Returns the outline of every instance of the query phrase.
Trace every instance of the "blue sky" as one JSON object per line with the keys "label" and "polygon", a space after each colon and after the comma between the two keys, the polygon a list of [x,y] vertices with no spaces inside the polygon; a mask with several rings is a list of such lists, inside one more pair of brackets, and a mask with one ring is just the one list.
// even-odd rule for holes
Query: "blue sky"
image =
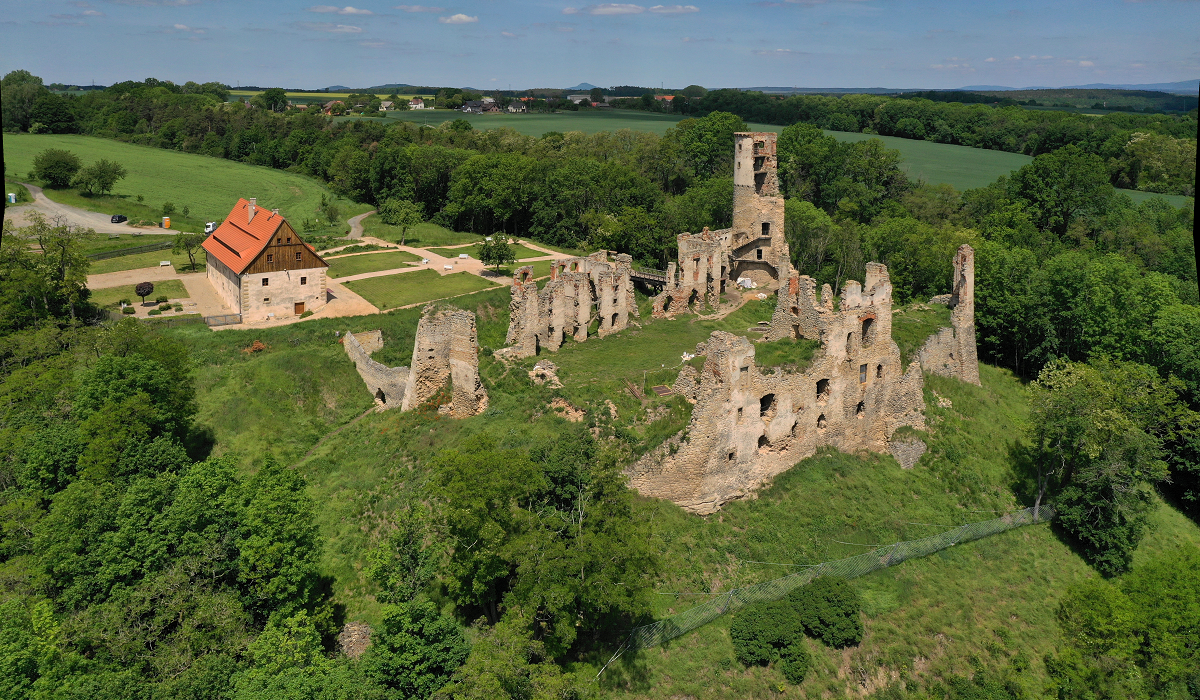
{"label": "blue sky", "polygon": [[984,84],[1011,86],[1165,82],[1200,78],[1200,2],[1193,0],[1082,0],[995,3],[936,0],[785,0],[739,1],[682,0],[685,4],[589,4],[559,0],[419,0],[433,5],[392,4],[397,0],[354,0],[354,6],[248,0],[2,0],[0,18],[0,72],[25,67],[49,82],[102,83],[149,77],[289,87],[360,86],[391,83],[509,88],[564,87],[579,83],[725,87],[759,86],[945,88]]}

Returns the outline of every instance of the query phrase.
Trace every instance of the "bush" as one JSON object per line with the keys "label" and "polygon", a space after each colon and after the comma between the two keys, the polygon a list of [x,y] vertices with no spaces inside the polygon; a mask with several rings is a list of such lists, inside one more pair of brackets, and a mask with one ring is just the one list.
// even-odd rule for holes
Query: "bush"
{"label": "bush", "polygon": [[123,307],[121,312],[122,314],[131,315],[136,313],[134,307],[130,306]]}
{"label": "bush", "polygon": [[178,304],[177,304],[173,306],[174,311],[178,312],[182,312],[183,310],[183,306]]}
{"label": "bush", "polygon": [[788,682],[797,685],[803,682],[811,666],[811,658],[809,652],[802,642],[797,642],[782,649],[780,655],[779,668]]}
{"label": "bush", "polygon": [[855,590],[845,579],[834,577],[822,577],[792,592],[786,599],[793,605],[807,633],[830,647],[841,648],[857,644],[862,640],[863,628],[861,617],[861,600]]}
{"label": "bush", "polygon": [[79,158],[74,154],[68,151],[59,149],[47,149],[36,156],[33,163],[34,167],[31,175],[45,182],[51,188],[67,188],[81,166]]}
{"label": "bush", "polygon": [[161,303],[158,307],[159,312],[160,311],[164,311],[169,310],[172,308],[171,304],[167,303]]}
{"label": "bush", "polygon": [[163,312],[159,309],[153,309],[148,312],[148,315],[153,316],[159,315]]}
{"label": "bush", "polygon": [[753,604],[738,612],[731,625],[730,632],[736,656],[740,662],[747,666],[756,665],[766,665],[781,658],[785,649],[803,644],[804,631],[801,619],[795,606],[787,599]]}
{"label": "bush", "polygon": [[168,302],[168,297],[164,295],[156,296],[155,303],[162,304]]}
{"label": "bush", "polygon": [[301,319],[303,319],[313,315],[314,312],[310,310],[305,310],[300,316]]}
{"label": "bush", "polygon": [[124,298],[119,301],[120,305],[124,306],[128,305],[132,303],[130,299],[126,298]]}

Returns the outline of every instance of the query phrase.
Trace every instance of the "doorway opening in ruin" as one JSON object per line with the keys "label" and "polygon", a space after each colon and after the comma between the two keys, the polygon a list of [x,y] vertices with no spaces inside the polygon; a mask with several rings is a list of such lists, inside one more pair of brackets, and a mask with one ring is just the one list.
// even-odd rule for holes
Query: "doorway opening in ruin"
{"label": "doorway opening in ruin", "polygon": [[831,392],[830,383],[830,379],[822,379],[817,382],[816,391],[818,403],[824,403],[828,398]]}
{"label": "doorway opening in ruin", "polygon": [[820,430],[825,430],[827,423],[826,418],[824,414],[820,414],[818,418],[817,423],[817,428]]}
{"label": "doorway opening in ruin", "polygon": [[689,306],[695,305],[700,298],[699,292],[693,288],[687,302]]}
{"label": "doorway opening in ruin", "polygon": [[383,389],[378,389],[375,393],[375,399],[382,403],[386,404],[386,396],[382,390]]}
{"label": "doorway opening in ruin", "polygon": [[766,174],[765,172],[760,172],[754,174],[755,189],[755,193],[761,195],[763,187],[765,186]]}
{"label": "doorway opening in ruin", "polygon": [[800,327],[798,324],[793,324],[793,335],[796,340],[798,340],[802,338]]}
{"label": "doorway opening in ruin", "polygon": [[611,321],[610,328],[615,328],[618,322],[618,313],[613,313],[611,317]]}
{"label": "doorway opening in ruin", "polygon": [[865,402],[859,402],[856,407],[855,412],[857,418],[862,419],[864,415],[865,407]]}
{"label": "doorway opening in ruin", "polygon": [[846,339],[846,355],[848,360],[852,356],[853,346],[853,333],[848,333]]}
{"label": "doorway opening in ruin", "polygon": [[877,379],[882,379],[883,377],[883,368],[881,364],[878,364],[876,370],[876,375],[875,375]]}
{"label": "doorway opening in ruin", "polygon": [[669,293],[664,301],[663,307],[663,311],[665,312],[669,311],[672,305],[673,299],[673,295],[672,297]]}
{"label": "doorway opening in ruin", "polygon": [[776,398],[774,393],[763,395],[760,400],[760,417],[764,420],[769,422],[775,413],[776,405]]}
{"label": "doorway opening in ruin", "polygon": [[759,436],[757,446],[761,449],[770,447],[770,442],[766,435]]}
{"label": "doorway opening in ruin", "polygon": [[873,333],[874,319],[868,318],[863,320],[861,332],[861,341],[864,348],[873,342]]}

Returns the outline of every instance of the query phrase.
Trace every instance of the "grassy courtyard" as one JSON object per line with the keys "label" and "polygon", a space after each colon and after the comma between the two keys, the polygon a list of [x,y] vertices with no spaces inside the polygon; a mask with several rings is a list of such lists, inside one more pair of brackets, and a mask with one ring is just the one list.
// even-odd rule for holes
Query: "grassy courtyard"
{"label": "grassy courtyard", "polygon": [[[192,268],[187,254],[173,254],[170,248],[162,250],[116,257],[91,262],[88,272],[92,275],[99,274],[152,267],[158,267],[161,261],[169,260],[176,271],[181,272],[191,272]],[[204,249],[200,249],[194,254],[197,272],[204,272],[206,263],[206,255]]]}
{"label": "grassy courtyard", "polygon": [[327,257],[326,260],[330,265],[328,272],[329,277],[334,278],[345,277],[370,272],[406,267],[410,263],[419,263],[421,258],[405,251],[394,251],[390,252],[358,254],[341,257]]}
{"label": "grassy courtyard", "polygon": [[[135,294],[135,285],[123,285],[116,287],[104,288],[91,290],[91,302],[102,307],[118,307],[120,300],[128,300],[132,303],[141,303],[141,298]],[[191,298],[188,291],[180,280],[171,279],[155,282],[153,293],[147,297],[147,301],[153,301],[156,297],[165,296],[172,300]]]}
{"label": "grassy courtyard", "polygon": [[382,310],[391,309],[477,291],[498,286],[478,276],[464,272],[442,276],[432,269],[377,277],[345,283],[349,288]]}

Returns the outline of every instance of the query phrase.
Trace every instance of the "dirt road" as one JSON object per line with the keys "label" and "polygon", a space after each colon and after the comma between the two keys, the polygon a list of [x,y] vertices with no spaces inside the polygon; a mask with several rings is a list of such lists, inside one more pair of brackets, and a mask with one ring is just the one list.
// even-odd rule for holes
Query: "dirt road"
{"label": "dirt road", "polygon": [[159,233],[160,229],[145,229],[132,227],[127,224],[111,224],[111,215],[93,212],[79,208],[55,202],[47,198],[40,187],[26,183],[22,183],[34,198],[34,202],[7,208],[3,218],[12,220],[16,226],[28,225],[27,214],[32,211],[40,212],[51,222],[58,218],[70,224],[86,228],[91,228],[100,233]]}

